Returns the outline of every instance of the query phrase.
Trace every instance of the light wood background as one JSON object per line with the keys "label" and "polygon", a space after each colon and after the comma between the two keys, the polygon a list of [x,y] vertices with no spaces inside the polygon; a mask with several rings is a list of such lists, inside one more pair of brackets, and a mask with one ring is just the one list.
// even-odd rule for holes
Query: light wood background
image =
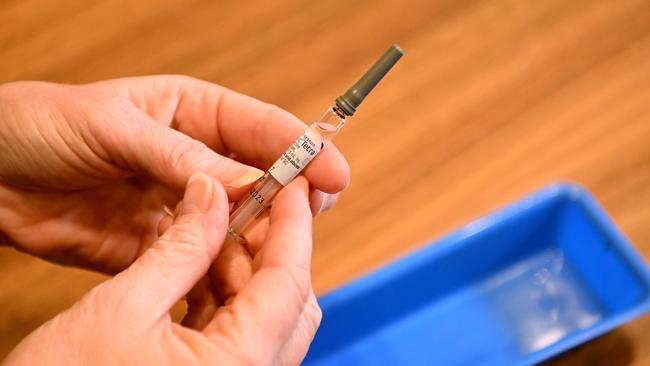
{"label": "light wood background", "polygon": [[[564,179],[579,182],[593,192],[646,259],[650,259],[650,2],[646,0],[584,1],[546,0],[301,1],[238,2],[234,1],[4,0],[0,4],[0,82],[24,79],[37,79],[74,83],[131,75],[182,73],[212,81],[283,107],[306,121],[316,118],[390,43],[399,43],[407,54],[390,75],[369,98],[336,141],[352,166],[352,182],[336,208],[316,220],[313,279],[320,294],[417,248],[427,241],[548,183]],[[26,334],[71,304],[105,276],[79,270],[55,266],[5,248],[0,250],[0,358]],[[650,365],[650,317],[646,316],[551,362],[556,365]]]}

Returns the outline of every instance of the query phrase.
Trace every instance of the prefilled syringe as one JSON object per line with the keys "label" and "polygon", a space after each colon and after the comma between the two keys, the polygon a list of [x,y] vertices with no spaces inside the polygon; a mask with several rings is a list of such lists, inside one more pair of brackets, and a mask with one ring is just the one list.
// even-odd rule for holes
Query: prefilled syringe
{"label": "prefilled syringe", "polygon": [[340,130],[344,126],[346,119],[354,114],[357,108],[375,86],[402,56],[403,52],[399,46],[394,45],[389,48],[357,82],[341,96],[336,99],[335,105],[329,108],[318,121],[314,122],[282,155],[256,184],[248,196],[238,204],[230,216],[229,234],[237,240],[243,240],[241,236],[258,215],[270,204],[277,193],[300,173],[323,148],[326,142],[330,141]]}

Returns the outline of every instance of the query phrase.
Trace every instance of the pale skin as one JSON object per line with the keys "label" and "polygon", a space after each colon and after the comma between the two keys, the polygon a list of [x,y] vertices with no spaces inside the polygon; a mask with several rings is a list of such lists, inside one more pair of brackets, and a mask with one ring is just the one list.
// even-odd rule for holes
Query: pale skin
{"label": "pale skin", "polygon": [[[225,240],[230,203],[241,197],[262,173],[306,127],[288,112],[213,84],[181,76],[156,76],[113,80],[77,86],[35,82],[0,84],[0,243],[60,263],[80,266],[117,275],[92,290],[72,307],[41,326],[18,345],[4,362],[8,365],[56,364],[295,365],[302,361],[322,317],[310,282],[311,216],[330,206],[349,181],[349,167],[339,151],[330,143],[301,175],[279,193],[272,207],[246,235],[246,245]],[[169,308],[186,296],[189,307],[182,325],[172,322]],[[173,208],[173,215],[164,214],[164,205]]]}

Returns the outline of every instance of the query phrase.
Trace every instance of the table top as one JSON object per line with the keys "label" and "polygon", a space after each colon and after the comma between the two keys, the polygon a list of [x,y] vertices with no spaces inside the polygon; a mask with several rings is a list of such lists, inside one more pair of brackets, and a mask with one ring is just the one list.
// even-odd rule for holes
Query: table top
{"label": "table top", "polygon": [[[163,73],[186,74],[214,82],[283,107],[307,122],[314,119],[392,43],[400,43],[407,55],[371,95],[335,142],[348,159],[352,170],[351,184],[334,209],[317,218],[314,235],[313,282],[318,293],[327,291],[411,251],[428,241],[552,181],[576,181],[591,190],[644,257],[650,261],[650,26],[650,2],[644,0],[588,1],[455,0],[382,2],[360,1],[309,2],[286,0],[259,3],[167,0],[136,2],[112,0],[87,1],[8,0],[0,4],[0,82],[29,79],[76,83],[126,76]],[[3,247],[0,252],[0,358],[35,327],[69,306],[106,276],[47,263]],[[650,363],[650,316],[645,316],[550,362],[554,365],[641,365]],[[180,304],[173,312],[183,312]]]}

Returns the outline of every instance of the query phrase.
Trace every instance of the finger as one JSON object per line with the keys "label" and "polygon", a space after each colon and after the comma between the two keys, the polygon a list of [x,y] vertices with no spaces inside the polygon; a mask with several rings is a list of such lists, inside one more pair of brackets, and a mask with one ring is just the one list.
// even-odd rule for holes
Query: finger
{"label": "finger", "polygon": [[158,236],[162,236],[173,223],[174,222],[174,218],[170,216],[165,216],[159,221],[157,229]]}
{"label": "finger", "polygon": [[157,233],[159,237],[162,236],[173,223],[175,218],[180,212],[182,200],[178,201],[173,211],[166,205],[163,206],[163,211],[165,215],[163,217],[159,222],[157,228]]}
{"label": "finger", "polygon": [[221,246],[226,232],[228,219],[227,199],[223,188],[214,180],[202,174],[196,174],[190,179],[183,200],[181,211],[167,231],[141,256],[127,269],[111,280],[111,288],[125,295],[120,295],[129,310],[136,313],[132,315],[156,320],[165,315],[175,302],[182,298],[207,271]]}
{"label": "finger", "polygon": [[204,276],[190,291],[186,296],[186,300],[188,307],[187,313],[181,323],[184,326],[201,331],[210,321],[213,317],[216,310],[221,304],[213,288],[209,276]]}
{"label": "finger", "polygon": [[309,299],[294,331],[288,340],[282,347],[278,355],[276,364],[281,365],[300,365],[306,354],[320,324],[322,317],[322,312],[313,291],[312,292]]}
{"label": "finger", "polygon": [[236,296],[239,292],[246,284],[252,276],[252,259],[247,250],[243,242],[234,239],[228,234],[224,243],[223,247],[214,263],[210,268],[210,277],[218,295],[220,300],[224,303],[230,303],[232,297]]}
{"label": "finger", "polygon": [[[266,169],[302,134],[306,127],[301,121],[291,114],[279,108],[211,83],[183,76],[149,76],[114,80],[97,84],[112,88],[114,92],[123,94],[160,121],[177,129],[181,132],[203,142],[210,148],[223,154],[233,153],[245,161],[261,162],[259,168]],[[305,170],[305,174],[317,189],[330,193],[335,193],[345,188],[349,182],[349,167],[344,157],[333,144],[327,143],[322,151]]]}
{"label": "finger", "polygon": [[325,199],[320,209],[320,213],[322,213],[329,210],[337,203],[340,196],[340,193],[337,193],[333,194],[326,194]]}
{"label": "finger", "polygon": [[[261,267],[234,299],[231,304],[218,310],[213,321],[204,331],[218,339],[224,338],[224,333],[232,335],[246,346],[255,347],[260,355],[276,355],[286,340],[290,337],[297,325],[311,292],[311,283],[309,273],[311,250],[311,214],[308,202],[308,184],[304,178],[299,177],[279,193],[271,211],[271,223],[266,241],[261,252]],[[259,360],[261,364],[271,360]]]}
{"label": "finger", "polygon": [[168,186],[180,191],[184,188],[190,176],[195,173],[201,172],[218,179],[231,195],[239,195],[264,174],[261,170],[238,162],[214,152],[203,143],[184,134],[156,123],[147,115],[135,107],[124,107],[110,121],[110,126],[103,121],[93,128],[94,134],[92,138],[98,142],[101,148],[96,150],[102,157],[132,171],[145,173]]}
{"label": "finger", "polygon": [[311,189],[309,193],[309,203],[312,214],[315,218],[320,212],[322,207],[326,200],[326,194],[318,189]]}
{"label": "finger", "polygon": [[319,190],[315,189],[311,189],[309,197],[310,206],[312,213],[314,217],[321,213],[326,211],[330,209],[338,200],[340,193],[331,194],[325,193]]}
{"label": "finger", "polygon": [[244,241],[238,240],[233,240],[233,237],[227,236],[222,249],[210,269],[210,277],[221,302],[229,304],[232,300],[246,284],[251,277],[255,269],[253,262],[253,258],[261,247],[262,243],[265,238],[269,220],[268,210],[264,210],[255,220],[244,234]]}
{"label": "finger", "polygon": [[268,232],[270,221],[269,210],[265,210],[259,215],[249,229],[245,232],[244,236],[246,239],[246,243],[249,254],[254,258],[258,253],[261,249],[266,238]]}
{"label": "finger", "polygon": [[[224,148],[245,159],[262,162],[265,170],[305,131],[306,127],[302,122],[290,113],[272,105],[266,104],[254,99],[223,88],[216,89],[210,84],[201,82],[203,92],[207,95],[220,94],[218,125],[210,135],[202,134],[196,138],[210,140],[217,130],[223,143]],[[318,188],[327,192],[339,192],[349,184],[349,167],[344,157],[333,144],[328,142],[319,154],[304,171],[305,176]],[[186,94],[190,94],[199,88],[199,83],[185,83]],[[179,128],[183,129],[183,120],[192,121],[193,114],[186,114],[183,119],[179,120]]]}
{"label": "finger", "polygon": [[263,267],[276,268],[276,267],[309,272],[311,256],[311,240],[312,218],[308,198],[308,184],[303,177],[298,177],[291,184],[280,191],[274,202],[271,210],[269,231],[263,249]]}

